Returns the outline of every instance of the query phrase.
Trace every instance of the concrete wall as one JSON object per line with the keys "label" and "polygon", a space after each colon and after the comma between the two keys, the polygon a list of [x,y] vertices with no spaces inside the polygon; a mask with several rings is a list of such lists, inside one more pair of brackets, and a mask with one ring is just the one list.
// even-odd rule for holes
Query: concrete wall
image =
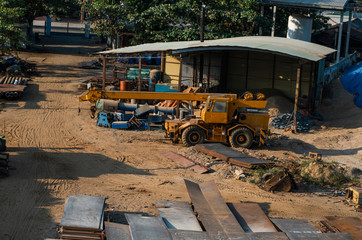
{"label": "concrete wall", "polygon": [[291,15],[293,16],[289,16],[288,23],[288,25],[287,38],[296,39],[305,41],[309,42],[311,41],[312,29],[313,19],[309,17],[307,17],[300,15]]}

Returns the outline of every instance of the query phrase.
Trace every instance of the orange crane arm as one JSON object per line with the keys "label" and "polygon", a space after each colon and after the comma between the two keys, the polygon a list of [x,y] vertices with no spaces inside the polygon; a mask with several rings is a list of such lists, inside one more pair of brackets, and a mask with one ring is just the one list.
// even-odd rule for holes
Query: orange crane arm
{"label": "orange crane arm", "polygon": [[99,99],[128,99],[157,100],[172,100],[195,101],[206,101],[209,96],[222,97],[237,99],[237,94],[229,94],[207,93],[190,93],[168,92],[149,92],[143,91],[145,92],[127,91],[103,91],[99,89],[91,88],[88,93],[80,97],[79,96],[79,101],[88,101],[94,103]]}

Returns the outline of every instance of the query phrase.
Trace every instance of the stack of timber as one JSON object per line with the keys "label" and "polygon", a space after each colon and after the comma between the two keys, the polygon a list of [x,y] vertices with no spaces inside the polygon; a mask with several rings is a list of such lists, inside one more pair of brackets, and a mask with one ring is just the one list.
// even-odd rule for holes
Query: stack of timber
{"label": "stack of timber", "polygon": [[229,163],[239,166],[247,168],[253,168],[259,166],[269,166],[273,164],[271,162],[253,157],[250,156],[242,153],[224,145],[219,143],[213,143],[209,144],[199,144],[195,146],[195,149],[199,151],[212,156],[220,159]]}
{"label": "stack of timber", "polygon": [[129,213],[125,214],[128,225],[108,222],[105,223],[105,231],[107,239],[112,240],[120,239],[133,240],[194,240],[227,240],[231,239],[236,240],[288,240],[317,239],[326,240],[353,239],[347,232],[335,233],[323,233],[319,231],[312,226],[305,220],[281,219],[269,219],[259,205],[254,203],[225,203],[221,195],[214,182],[211,181],[199,184],[186,180],[184,181],[191,200],[191,205],[187,202],[157,202],[156,207],[158,208],[159,216],[154,216]]}
{"label": "stack of timber", "polygon": [[104,232],[104,209],[105,197],[98,196],[76,195],[72,195],[67,199],[66,205],[62,219],[60,225],[59,233],[60,239],[75,239],[94,240],[98,239],[103,240],[105,235]]}

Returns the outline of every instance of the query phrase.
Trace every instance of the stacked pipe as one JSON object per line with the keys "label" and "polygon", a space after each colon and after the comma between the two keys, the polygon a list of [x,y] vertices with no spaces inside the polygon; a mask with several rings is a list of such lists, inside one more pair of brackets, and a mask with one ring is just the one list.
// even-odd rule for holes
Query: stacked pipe
{"label": "stacked pipe", "polygon": [[[112,100],[101,99],[100,98],[95,105],[98,110],[103,111],[103,110],[108,111],[134,111],[145,105],[135,104],[125,103]],[[156,113],[160,112],[164,113],[168,115],[176,115],[176,108],[170,107],[162,107],[150,105],[148,107],[148,112],[151,113]]]}

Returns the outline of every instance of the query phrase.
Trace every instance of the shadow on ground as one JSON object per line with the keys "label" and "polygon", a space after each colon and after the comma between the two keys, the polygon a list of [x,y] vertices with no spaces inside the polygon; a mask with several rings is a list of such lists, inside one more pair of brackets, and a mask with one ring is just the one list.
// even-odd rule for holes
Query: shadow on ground
{"label": "shadow on ground", "polygon": [[282,136],[284,137],[277,139],[273,139],[267,140],[271,147],[268,147],[268,150],[275,151],[289,151],[293,152],[297,154],[303,154],[308,155],[309,152],[320,153],[324,156],[328,156],[349,155],[353,155],[357,154],[361,149],[362,151],[362,147],[357,148],[343,149],[322,149],[315,147],[315,146],[300,140],[296,139],[291,139],[286,136]]}
{"label": "shadow on ground", "polygon": [[[0,210],[1,219],[0,222],[0,239],[42,239],[46,237],[56,237],[56,229],[57,225],[48,211],[46,207],[62,204],[65,196],[58,198],[54,197],[54,192],[62,189],[65,194],[72,181],[81,178],[96,178],[104,174],[121,174],[152,175],[149,172],[135,168],[111,158],[107,157],[100,153],[91,153],[73,152],[81,150],[80,148],[46,148],[42,149],[36,148],[9,148],[11,169],[9,177],[1,179],[0,184],[0,191],[6,187],[8,193],[0,196],[1,205]],[[39,236],[39,229],[43,229],[44,236]],[[37,232],[32,230],[37,228]]]}

